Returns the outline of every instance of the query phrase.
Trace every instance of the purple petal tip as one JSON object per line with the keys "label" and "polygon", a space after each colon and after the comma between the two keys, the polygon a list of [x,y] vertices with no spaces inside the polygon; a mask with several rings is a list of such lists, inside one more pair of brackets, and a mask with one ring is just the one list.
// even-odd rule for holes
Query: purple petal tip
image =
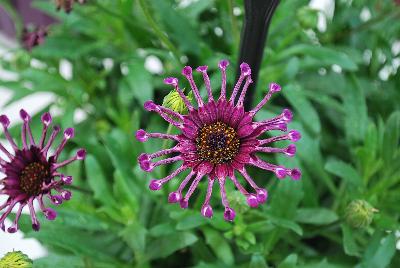
{"label": "purple petal tip", "polygon": [[180,207],[184,209],[188,208],[188,200],[182,199],[180,201]]}
{"label": "purple petal tip", "polygon": [[192,75],[192,68],[189,66],[185,66],[182,71],[182,75],[183,75],[187,77]]}
{"label": "purple petal tip", "polygon": [[0,123],[4,126],[2,127],[6,128],[8,127],[10,123],[9,118],[5,115],[1,115],[0,118]]}
{"label": "purple petal tip", "polygon": [[301,139],[301,134],[300,132],[296,130],[293,130],[288,133],[290,134],[288,134],[291,141],[296,142]]}
{"label": "purple petal tip", "polygon": [[249,206],[253,208],[258,207],[259,203],[258,202],[257,196],[253,194],[249,194],[247,197],[247,202]]}
{"label": "purple petal tip", "polygon": [[18,229],[16,226],[12,226],[7,229],[8,233],[16,233]]}
{"label": "purple petal tip", "polygon": [[275,83],[271,83],[269,87],[270,92],[272,93],[279,92],[281,90],[281,86],[279,84]]}
{"label": "purple petal tip", "polygon": [[209,66],[204,65],[206,66],[200,66],[196,68],[196,71],[201,72],[203,73],[207,71],[208,67]]}
{"label": "purple petal tip", "polygon": [[219,68],[222,69],[226,69],[229,65],[229,61],[224,59],[225,60],[221,60],[219,63]]}
{"label": "purple petal tip", "polygon": [[145,110],[149,111],[153,111],[157,109],[157,105],[151,100],[149,100],[145,102],[144,105]]}
{"label": "purple petal tip", "polygon": [[65,190],[61,193],[61,197],[65,200],[67,201],[71,199],[72,195],[72,193],[70,191],[66,190]]}
{"label": "purple petal tip", "polygon": [[73,138],[74,136],[74,128],[68,128],[64,131],[64,135],[65,139],[68,139],[66,140]]}
{"label": "purple petal tip", "polygon": [[246,63],[242,63],[240,66],[241,72],[244,76],[247,76],[251,75],[251,70],[250,66]]}
{"label": "purple petal tip", "polygon": [[224,215],[224,219],[227,221],[233,221],[236,215],[235,211],[231,208],[227,207],[226,209],[225,207]]}
{"label": "purple petal tip", "polygon": [[26,122],[30,121],[31,118],[29,114],[23,109],[21,109],[20,112],[20,116],[22,120]]}
{"label": "purple petal tip", "polygon": [[176,86],[178,85],[178,79],[174,77],[167,77],[169,78],[165,78],[164,81],[165,84]]}
{"label": "purple petal tip", "polygon": [[86,154],[87,154],[85,149],[79,149],[77,152],[76,156],[78,160],[84,160],[86,158]]}
{"label": "purple petal tip", "polygon": [[283,115],[283,119],[288,122],[290,122],[291,121],[293,117],[293,113],[288,109],[284,109],[282,115]]}
{"label": "purple petal tip", "polygon": [[50,208],[46,208],[43,212],[47,220],[55,220],[55,219],[57,216],[57,212],[54,210]]}
{"label": "purple petal tip", "polygon": [[209,205],[205,205],[207,206],[203,206],[201,210],[201,214],[205,217],[210,218],[212,218],[213,214],[213,210],[211,206]]}
{"label": "purple petal tip", "polygon": [[61,180],[64,184],[68,185],[72,184],[73,180],[73,178],[74,177],[70,176],[61,175]]}
{"label": "purple petal tip", "polygon": [[176,203],[180,201],[182,197],[180,193],[176,192],[171,192],[168,197],[168,202],[171,203]]}
{"label": "purple petal tip", "polygon": [[291,176],[293,180],[299,180],[301,178],[302,174],[300,170],[296,168],[295,168],[291,170],[290,175]]}
{"label": "purple petal tip", "polygon": [[147,133],[145,130],[141,129],[140,129],[136,132],[136,136],[135,134],[137,140],[141,142],[143,142],[147,141],[148,138]]}
{"label": "purple petal tip", "polygon": [[150,184],[149,185],[149,189],[153,191],[160,190],[162,186],[162,182],[158,180],[151,180]]}
{"label": "purple petal tip", "polygon": [[268,194],[267,190],[263,189],[257,189],[257,199],[260,204],[265,203],[268,197]]}
{"label": "purple petal tip", "polygon": [[51,195],[51,200],[53,204],[58,205],[62,204],[63,200],[64,199],[60,196],[56,195],[52,196]]}
{"label": "purple petal tip", "polygon": [[277,167],[275,170],[275,172],[276,176],[280,179],[282,179],[286,177],[286,169],[283,167]]}
{"label": "purple petal tip", "polygon": [[39,231],[40,229],[40,224],[39,223],[36,223],[32,224],[32,229],[35,231]]}
{"label": "purple petal tip", "polygon": [[50,125],[52,121],[52,117],[51,117],[50,113],[45,113],[41,116],[41,120],[44,125],[48,126]]}
{"label": "purple petal tip", "polygon": [[285,154],[290,157],[293,157],[296,153],[296,149],[297,151],[296,145],[292,144],[291,144],[286,148]]}

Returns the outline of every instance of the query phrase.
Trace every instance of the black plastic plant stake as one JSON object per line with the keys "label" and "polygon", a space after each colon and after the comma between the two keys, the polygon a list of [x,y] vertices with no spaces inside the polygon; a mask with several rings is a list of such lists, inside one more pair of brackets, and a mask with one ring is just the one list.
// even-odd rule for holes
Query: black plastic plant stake
{"label": "black plastic plant stake", "polygon": [[[238,67],[243,61],[249,64],[252,70],[252,78],[253,82],[248,89],[248,94],[245,101],[245,106],[248,110],[251,107],[254,97],[255,90],[258,78],[259,70],[263,55],[266,38],[270,22],[276,8],[281,0],[244,0],[245,8],[245,17],[241,36],[240,53],[238,60]],[[238,74],[240,74],[240,69],[238,68]]]}

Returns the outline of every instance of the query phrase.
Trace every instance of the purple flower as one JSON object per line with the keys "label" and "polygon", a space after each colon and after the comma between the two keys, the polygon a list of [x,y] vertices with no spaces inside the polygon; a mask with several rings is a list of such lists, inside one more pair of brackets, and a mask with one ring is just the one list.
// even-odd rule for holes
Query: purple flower
{"label": "purple flower", "polygon": [[[179,87],[177,78],[168,78],[163,81],[174,87],[188,108],[188,115],[183,115],[150,101],[145,103],[145,110],[157,112],[164,120],[181,130],[181,134],[175,135],[156,133],[148,133],[144,130],[137,130],[136,137],[141,143],[151,138],[169,139],[178,142],[174,147],[149,154],[141,154],[138,159],[140,166],[144,171],[151,172],[155,167],[181,161],[181,166],[164,178],[151,180],[149,187],[152,190],[159,190],[166,183],[185,170],[189,170],[189,173],[175,192],[170,193],[168,200],[171,203],[180,203],[182,208],[188,207],[188,201],[203,177],[207,177],[208,187],[204,203],[201,210],[202,215],[206,217],[212,217],[213,211],[210,202],[214,182],[218,182],[220,188],[222,203],[225,209],[224,216],[225,220],[232,221],[235,217],[235,211],[229,206],[225,186],[227,179],[231,180],[238,190],[246,196],[249,207],[255,207],[267,201],[268,191],[257,185],[247,172],[247,166],[253,166],[273,172],[280,179],[290,176],[294,180],[300,179],[301,173],[299,169],[291,169],[269,163],[258,157],[256,153],[281,153],[291,157],[296,153],[296,147],[292,144],[285,148],[268,147],[268,145],[277,141],[288,140],[295,142],[301,138],[299,131],[292,130],[285,134],[264,139],[258,138],[264,133],[271,130],[287,131],[287,124],[292,120],[292,114],[287,108],[278,116],[258,122],[254,122],[254,116],[267,102],[273,94],[280,91],[281,87],[274,83],[270,84],[268,92],[261,102],[253,109],[247,112],[244,110],[243,103],[247,89],[252,82],[251,75],[251,70],[248,64],[244,63],[240,65],[241,73],[230,98],[226,99],[226,69],[229,64],[225,59],[218,64],[222,74],[222,82],[221,93],[218,100],[214,99],[206,66],[201,66],[196,69],[203,77],[208,96],[208,103],[204,102],[194,81],[191,67],[186,66],[181,73],[188,79],[199,108],[194,107],[188,100]],[[237,178],[238,173],[254,189],[250,192],[240,184]],[[168,154],[174,154],[174,156],[156,161],[152,160]],[[191,185],[185,195],[181,194],[183,190],[190,181]]]}
{"label": "purple flower", "polygon": [[34,47],[39,45],[43,43],[45,40],[46,35],[47,37],[48,32],[47,28],[43,27],[37,27],[36,29],[30,32],[29,32],[27,28],[24,28],[21,37],[22,44],[24,48],[28,51],[31,51]]}
{"label": "purple flower", "polygon": [[83,160],[87,152],[83,149],[79,149],[74,157],[59,163],[58,159],[68,140],[74,137],[74,128],[69,128],[64,131],[64,136],[60,144],[55,148],[54,153],[50,153],[49,150],[60,131],[59,126],[54,126],[47,142],[46,137],[53,117],[48,113],[44,113],[41,118],[43,125],[42,135],[39,140],[35,140],[32,134],[30,126],[31,118],[27,112],[22,109],[20,115],[23,121],[22,130],[22,149],[18,148],[8,130],[10,122],[6,115],[0,115],[0,123],[3,127],[5,136],[9,142],[12,148],[14,153],[9,152],[0,142],[0,150],[8,157],[4,159],[0,158],[0,172],[6,175],[0,181],[0,185],[3,186],[0,190],[0,194],[8,196],[7,200],[2,204],[0,204],[0,211],[5,210],[0,218],[0,228],[5,232],[5,226],[4,222],[6,218],[17,204],[19,204],[18,210],[13,224],[8,228],[8,232],[13,233],[18,230],[18,223],[23,207],[28,206],[32,222],[32,228],[37,232],[40,228],[33,203],[37,199],[40,208],[48,220],[54,220],[57,215],[56,211],[51,208],[45,206],[43,198],[47,196],[53,204],[58,205],[71,198],[71,192],[63,188],[72,183],[72,177],[62,174],[57,170],[76,160]]}

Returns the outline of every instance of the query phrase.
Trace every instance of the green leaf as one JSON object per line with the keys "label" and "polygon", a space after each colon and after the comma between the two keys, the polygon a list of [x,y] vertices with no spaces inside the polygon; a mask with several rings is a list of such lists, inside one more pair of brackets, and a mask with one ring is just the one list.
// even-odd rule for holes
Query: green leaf
{"label": "green leaf", "polygon": [[330,66],[335,64],[338,65],[345,70],[354,71],[358,69],[356,64],[346,53],[339,51],[336,47],[335,49],[331,48],[314,45],[315,46],[304,44],[298,44],[286,49],[277,56],[277,59],[284,59],[299,55],[305,55],[313,58],[318,61],[318,63],[321,67],[324,66],[330,67]]}
{"label": "green leaf", "polygon": [[283,228],[292,230],[300,236],[304,235],[303,234],[303,231],[301,227],[296,222],[289,220],[281,218],[274,217],[270,217],[270,221],[275,225]]}
{"label": "green leaf", "polygon": [[195,243],[198,239],[196,236],[191,233],[187,232],[176,232],[176,233],[163,236],[150,242],[148,246],[146,255],[150,259],[164,258],[170,255],[176,251],[182,249],[191,245]]}
{"label": "green leaf", "polygon": [[390,115],[386,123],[386,125],[383,142],[382,149],[382,153],[384,161],[389,165],[394,157],[395,157],[395,153],[398,152],[399,148],[400,132],[400,111],[396,111]]}
{"label": "green leaf", "polygon": [[299,116],[305,125],[311,129],[314,134],[321,132],[321,126],[319,117],[317,112],[311,103],[303,92],[303,90],[300,86],[291,84],[285,87],[282,91],[285,96],[293,107],[294,107],[297,112],[294,117]]}
{"label": "green leaf", "polygon": [[251,260],[249,266],[249,268],[267,268],[268,266],[263,256],[259,253],[256,253],[252,255]]}
{"label": "green leaf", "polygon": [[176,227],[177,230],[187,230],[191,229],[196,228],[205,224],[208,222],[207,219],[206,219],[200,215],[196,214],[197,215],[189,215],[179,220],[179,222]]}
{"label": "green leaf", "polygon": [[[114,268],[116,264],[114,263],[109,263],[99,262],[95,261],[83,256],[81,257],[69,255],[60,255],[52,253],[50,255],[45,257],[41,258],[35,260],[33,266],[35,268],[51,268],[58,267],[79,268],[86,267],[107,268]],[[122,268],[126,266],[118,266]]]}
{"label": "green leaf", "polygon": [[133,98],[136,98],[141,104],[148,100],[153,99],[153,81],[152,77],[148,71],[144,67],[144,62],[141,58],[137,58],[131,61],[127,65],[128,73],[120,82],[119,91],[119,95],[118,95],[120,102],[127,106],[131,104]]}
{"label": "green leaf", "polygon": [[299,222],[308,224],[323,225],[332,223],[338,220],[338,215],[337,217],[336,213],[331,210],[323,208],[299,208],[296,213],[296,221]]}
{"label": "green leaf", "polygon": [[223,236],[217,231],[213,229],[209,228],[203,228],[203,232],[205,236],[206,242],[212,249],[218,259],[223,261],[224,263],[228,265],[232,265],[234,262],[234,256],[231,248],[229,244]]}
{"label": "green leaf", "polygon": [[89,184],[94,193],[94,198],[107,207],[111,207],[112,206],[117,207],[111,189],[112,189],[103,172],[101,167],[97,161],[92,155],[88,155],[85,161],[86,171],[86,175],[88,179]]}
{"label": "green leaf", "polygon": [[297,254],[291,254],[285,258],[282,263],[279,264],[278,268],[294,268],[298,267],[297,261],[298,263],[298,258]]}
{"label": "green leaf", "polygon": [[391,261],[395,254],[396,250],[396,237],[394,233],[392,233],[383,238],[378,235],[373,238],[367,249],[363,258],[362,267],[363,268],[388,267]]}
{"label": "green leaf", "polygon": [[350,165],[340,160],[330,159],[329,159],[325,165],[325,169],[329,172],[343,179],[345,182],[359,187],[363,186],[363,181],[360,175],[357,170]]}
{"label": "green leaf", "polygon": [[353,231],[348,225],[344,224],[341,225],[341,226],[343,238],[343,245],[344,251],[347,255],[351,256],[355,256],[359,257],[360,255],[360,251],[358,246],[357,245],[353,235]]}
{"label": "green leaf", "polygon": [[359,142],[364,140],[368,124],[368,118],[367,107],[364,93],[359,83],[358,79],[354,75],[350,75],[348,84],[348,88],[343,89],[341,96],[344,102],[345,114],[344,120],[345,126],[346,135],[349,139],[351,143]]}

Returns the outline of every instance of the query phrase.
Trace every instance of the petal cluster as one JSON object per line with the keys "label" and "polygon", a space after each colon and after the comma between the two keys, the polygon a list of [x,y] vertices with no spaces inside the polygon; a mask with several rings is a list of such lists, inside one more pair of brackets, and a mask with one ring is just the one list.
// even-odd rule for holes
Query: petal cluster
{"label": "petal cluster", "polygon": [[[287,132],[287,124],[291,121],[293,116],[290,110],[284,109],[281,114],[275,117],[258,122],[254,121],[255,115],[270,99],[273,94],[280,91],[281,87],[275,83],[271,83],[268,92],[259,104],[253,110],[245,111],[243,104],[247,90],[252,82],[251,75],[251,68],[245,62],[240,65],[241,73],[228,100],[226,89],[227,83],[226,72],[229,62],[223,59],[219,64],[222,77],[221,91],[218,99],[214,98],[206,66],[200,66],[195,70],[202,75],[207,93],[207,101],[203,100],[193,77],[192,67],[187,66],[183,68],[182,73],[190,84],[197,106],[192,105],[179,86],[177,78],[172,77],[164,79],[165,83],[172,86],[182,99],[188,110],[188,114],[184,115],[148,100],[144,105],[145,110],[158,113],[163,119],[180,130],[180,134],[176,135],[157,133],[149,133],[142,129],[137,131],[136,138],[143,143],[150,138],[168,139],[177,142],[172,148],[166,149],[150,154],[143,153],[137,158],[141,169],[150,173],[155,167],[180,161],[180,166],[165,178],[151,180],[149,187],[152,190],[159,190],[163,185],[183,172],[189,171],[177,190],[169,194],[168,202],[173,203],[179,203],[182,208],[187,208],[191,196],[202,179],[207,178],[208,186],[201,212],[204,217],[213,217],[213,211],[210,202],[215,181],[219,185],[222,203],[225,209],[224,216],[225,220],[232,221],[235,217],[235,212],[229,205],[225,187],[227,180],[231,181],[242,194],[246,196],[249,207],[255,207],[266,202],[268,195],[267,190],[258,186],[248,173],[247,167],[252,166],[273,172],[278,178],[282,179],[288,176],[295,180],[300,179],[301,173],[299,169],[291,169],[264,161],[257,155],[261,153],[281,153],[291,157],[296,154],[296,146],[292,144],[285,148],[276,148],[269,145],[275,142],[285,140],[296,142],[301,138],[300,132],[293,130]],[[259,137],[272,130],[277,130],[288,133],[263,139]],[[239,182],[239,174],[250,187],[250,191]],[[186,195],[182,192],[187,188]],[[172,156],[165,158],[166,154]]]}
{"label": "petal cluster", "polygon": [[55,205],[60,205],[63,201],[71,199],[71,192],[64,187],[72,183],[72,177],[61,173],[59,169],[77,160],[83,160],[87,152],[83,149],[79,149],[74,157],[63,161],[57,161],[60,155],[68,141],[74,137],[74,129],[70,128],[66,129],[63,134],[63,138],[60,144],[54,148],[54,152],[50,151],[52,146],[61,129],[57,126],[53,127],[51,133],[48,133],[52,120],[50,113],[44,113],[41,118],[43,126],[40,139],[36,140],[33,136],[30,126],[31,117],[25,110],[21,110],[20,115],[23,120],[21,138],[22,148],[18,147],[8,130],[10,122],[6,115],[0,115],[0,123],[4,129],[4,134],[10,145],[12,151],[7,149],[0,142],[0,151],[5,155],[4,159],[0,157],[0,172],[5,175],[0,181],[0,195],[6,195],[7,199],[2,205],[0,202],[0,228],[5,232],[5,225],[4,221],[14,208],[18,208],[15,219],[12,226],[8,227],[8,232],[13,233],[18,230],[18,222],[23,208],[27,206],[29,209],[32,222],[32,228],[37,232],[40,228],[40,224],[37,217],[34,205],[35,200],[38,202],[40,209],[48,220],[54,220],[57,215],[56,211],[49,207],[46,207],[43,199],[46,197]]}

